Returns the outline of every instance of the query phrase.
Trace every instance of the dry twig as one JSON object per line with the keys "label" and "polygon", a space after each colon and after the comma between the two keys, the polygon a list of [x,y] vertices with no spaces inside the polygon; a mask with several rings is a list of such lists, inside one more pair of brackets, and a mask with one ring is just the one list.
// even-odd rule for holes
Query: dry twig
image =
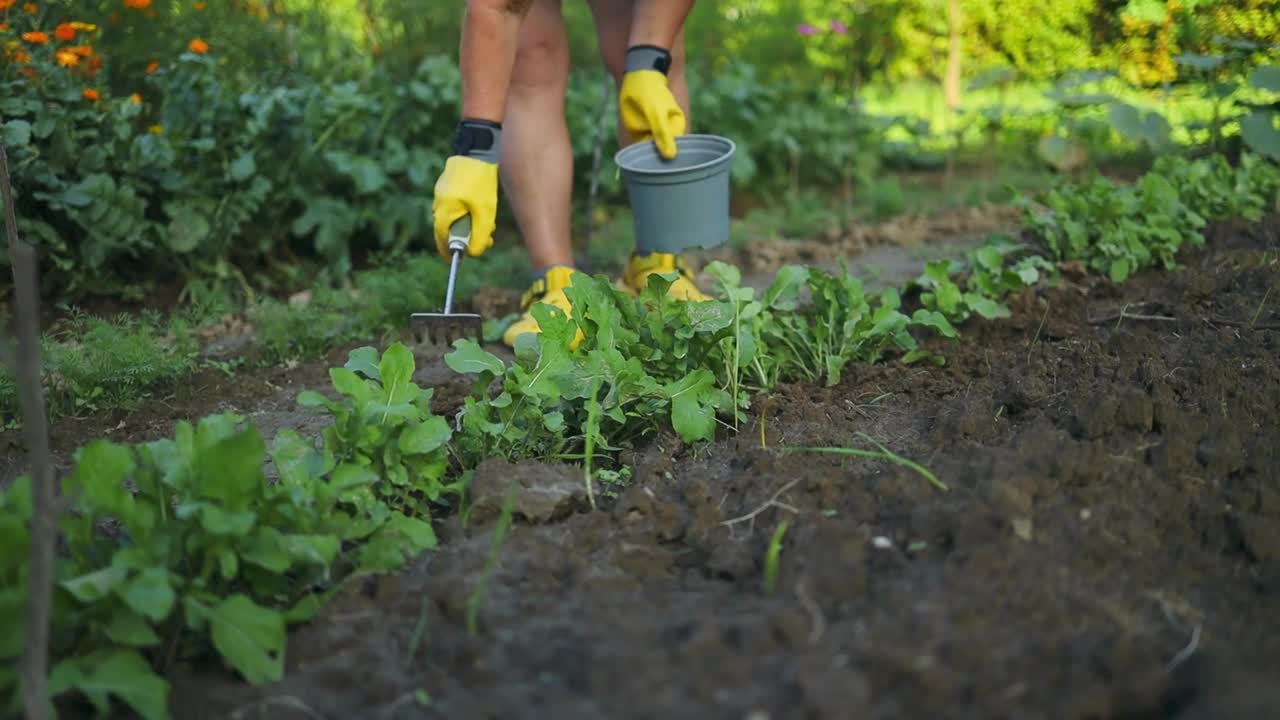
{"label": "dry twig", "polygon": [[778,498],[793,487],[800,482],[800,479],[795,479],[782,487],[765,503],[751,512],[737,518],[721,522],[724,526],[731,527],[742,522],[752,521],[759,515],[771,507],[775,507],[786,510],[794,514],[799,513],[797,509],[784,503],[778,502]]}

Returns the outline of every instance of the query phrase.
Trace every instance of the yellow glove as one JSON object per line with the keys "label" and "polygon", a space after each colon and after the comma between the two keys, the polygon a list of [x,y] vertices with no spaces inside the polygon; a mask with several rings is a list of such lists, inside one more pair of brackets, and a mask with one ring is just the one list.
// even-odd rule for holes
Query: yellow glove
{"label": "yellow glove", "polygon": [[433,205],[434,234],[438,251],[445,260],[450,259],[451,253],[448,247],[451,226],[459,219],[470,215],[471,233],[467,253],[473,257],[481,257],[493,244],[493,234],[496,222],[499,177],[498,164],[500,129],[496,124],[463,121],[454,144],[454,154],[447,159],[444,170],[435,183]]}
{"label": "yellow glove", "polygon": [[669,54],[662,50],[648,47],[636,47],[628,51],[627,68],[621,84],[619,102],[621,120],[625,128],[636,142],[653,140],[660,155],[667,159],[673,159],[677,153],[676,137],[685,134],[687,125],[686,116],[670,90],[665,72],[670,62]]}

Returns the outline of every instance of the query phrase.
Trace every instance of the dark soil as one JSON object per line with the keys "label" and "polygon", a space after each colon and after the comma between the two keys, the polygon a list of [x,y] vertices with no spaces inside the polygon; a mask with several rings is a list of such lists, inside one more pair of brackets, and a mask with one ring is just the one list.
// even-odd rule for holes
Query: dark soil
{"label": "dark soil", "polygon": [[[1093,718],[1267,718],[1280,706],[1280,416],[1280,218],[1260,226],[1227,225],[1180,273],[1150,272],[1122,285],[1072,283],[1015,297],[1013,319],[968,326],[943,367],[859,366],[837,388],[787,387],[758,403],[754,423],[701,451],[663,442],[629,458],[634,483],[593,512],[586,504],[580,471],[558,466],[487,464],[474,477],[477,507],[467,528],[454,518],[441,523],[442,546],[400,574],[351,587],[315,622],[291,634],[285,682],[251,689],[222,674],[181,677],[174,690],[175,716],[246,718]],[[800,446],[855,446],[860,431],[928,467],[950,487],[943,493],[909,469],[879,461],[785,451]],[[485,581],[500,497],[518,487],[517,516],[478,610],[477,634],[467,634],[466,618],[473,591]],[[763,589],[768,537],[786,520],[774,593]],[[1173,320],[1117,319],[1121,312]]]}

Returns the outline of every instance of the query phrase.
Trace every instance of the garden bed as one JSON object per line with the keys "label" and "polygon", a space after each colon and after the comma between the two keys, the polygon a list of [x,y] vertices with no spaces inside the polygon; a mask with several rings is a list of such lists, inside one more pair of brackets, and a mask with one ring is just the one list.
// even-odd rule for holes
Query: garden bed
{"label": "garden bed", "polygon": [[[1184,255],[1180,272],[1145,271],[1121,285],[1079,276],[1054,289],[1027,289],[1010,296],[1011,319],[968,322],[957,344],[930,342],[948,361],[943,366],[851,365],[837,388],[785,386],[756,402],[748,425],[695,452],[673,438],[626,457],[633,481],[589,511],[579,468],[488,461],[476,471],[469,523],[452,516],[440,524],[440,549],[421,556],[405,572],[348,586],[315,621],[290,633],[284,682],[252,689],[223,672],[193,672],[176,680],[170,702],[177,717],[440,717],[905,718],[1266,717],[1280,701],[1271,669],[1280,664],[1280,320],[1280,219],[1273,215],[1254,225],[1228,224],[1212,229],[1208,251]],[[911,469],[875,460],[786,451],[803,446],[856,446],[859,431],[928,468],[950,489],[941,491]],[[514,524],[494,555],[500,505],[515,488]],[[775,536],[776,563],[766,559]]]}

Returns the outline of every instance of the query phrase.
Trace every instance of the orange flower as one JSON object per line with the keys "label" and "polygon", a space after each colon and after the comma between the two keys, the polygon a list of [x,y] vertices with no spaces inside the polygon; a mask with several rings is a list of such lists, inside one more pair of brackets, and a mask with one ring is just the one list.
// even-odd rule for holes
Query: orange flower
{"label": "orange flower", "polygon": [[77,46],[69,49],[70,51],[80,57],[88,57],[94,54],[91,46]]}
{"label": "orange flower", "polygon": [[143,103],[142,97],[139,93],[135,92],[130,97],[131,102],[135,104],[139,104],[139,105]]}
{"label": "orange flower", "polygon": [[69,68],[78,66],[80,59],[74,52],[65,49],[61,49],[56,52],[55,57],[56,62],[60,66]]}
{"label": "orange flower", "polygon": [[24,4],[23,9],[27,14],[33,15],[38,13],[38,6],[34,3],[28,2]]}
{"label": "orange flower", "polygon": [[22,64],[31,62],[31,56],[23,50],[15,50],[12,55],[12,59],[15,64]]}
{"label": "orange flower", "polygon": [[132,9],[147,9],[151,4],[151,0],[124,0],[125,6]]}
{"label": "orange flower", "polygon": [[7,10],[12,7],[16,4],[17,0],[0,0],[0,11]]}
{"label": "orange flower", "polygon": [[83,98],[87,100],[97,102],[100,98],[100,94],[96,89],[90,88],[85,88],[82,93]]}
{"label": "orange flower", "polygon": [[193,53],[202,54],[208,53],[209,46],[203,39],[197,38],[190,41],[189,48]]}
{"label": "orange flower", "polygon": [[76,29],[66,22],[58,24],[54,33],[56,38],[62,42],[68,42],[74,39],[76,34]]}
{"label": "orange flower", "polygon": [[36,31],[32,32],[23,33],[21,37],[25,41],[32,44],[46,44],[49,40],[48,33]]}
{"label": "orange flower", "polygon": [[5,32],[9,30],[10,28],[9,24],[4,22],[0,22],[0,32]]}
{"label": "orange flower", "polygon": [[146,74],[151,74],[155,72],[159,69],[160,65],[158,62],[153,60],[148,65],[145,70]]}
{"label": "orange flower", "polygon": [[196,2],[194,6],[195,10],[202,11],[206,9],[207,5],[205,2]]}

